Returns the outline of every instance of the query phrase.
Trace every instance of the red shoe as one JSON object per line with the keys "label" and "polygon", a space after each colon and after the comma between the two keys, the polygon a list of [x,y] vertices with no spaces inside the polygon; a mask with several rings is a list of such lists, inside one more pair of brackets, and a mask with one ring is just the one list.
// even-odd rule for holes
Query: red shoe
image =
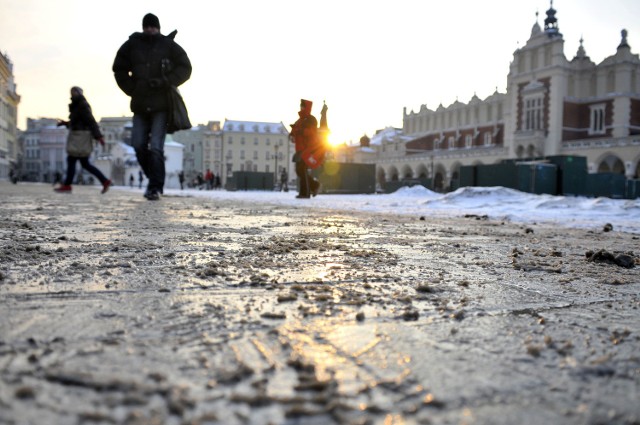
{"label": "red shoe", "polygon": [[112,184],[112,181],[110,180],[108,180],[104,182],[102,191],[100,192],[103,194],[107,192],[109,188]]}
{"label": "red shoe", "polygon": [[54,189],[55,192],[60,193],[71,193],[72,191],[72,186],[70,185],[62,185],[57,188]]}

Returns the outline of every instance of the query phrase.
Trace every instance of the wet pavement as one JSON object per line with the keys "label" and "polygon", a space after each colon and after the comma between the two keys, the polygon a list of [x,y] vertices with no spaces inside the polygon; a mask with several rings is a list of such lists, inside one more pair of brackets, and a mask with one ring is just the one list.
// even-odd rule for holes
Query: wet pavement
{"label": "wet pavement", "polygon": [[[313,198],[289,207],[171,195],[150,203],[137,191],[115,189],[101,196],[97,187],[75,187],[72,195],[54,194],[47,184],[0,184],[0,423],[19,424],[640,424],[640,236],[602,229],[572,229],[516,224],[477,217],[435,218],[368,214],[313,208]],[[631,261],[629,269],[607,259],[622,255]]]}

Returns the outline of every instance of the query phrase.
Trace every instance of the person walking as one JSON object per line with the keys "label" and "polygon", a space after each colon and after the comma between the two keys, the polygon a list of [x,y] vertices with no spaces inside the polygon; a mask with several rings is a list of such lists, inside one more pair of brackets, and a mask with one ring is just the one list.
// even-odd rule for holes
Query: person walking
{"label": "person walking", "polygon": [[208,168],[207,168],[204,179],[205,179],[206,190],[211,190],[213,189],[214,181],[214,176],[210,169]]}
{"label": "person walking", "polygon": [[56,170],[54,174],[53,182],[53,186],[55,186],[57,184],[62,184],[62,175],[60,171]]}
{"label": "person walking", "polygon": [[165,177],[164,142],[167,131],[168,105],[167,99],[169,87],[181,85],[189,79],[192,71],[191,63],[184,49],[173,40],[175,32],[168,36],[161,34],[159,18],[149,12],[143,17],[142,24],[143,32],[135,32],[122,45],[117,52],[112,68],[116,82],[122,91],[131,97],[130,107],[133,114],[132,144],[138,161],[148,180],[148,184],[144,196],[151,201],[159,200],[164,186]]}
{"label": "person walking", "polygon": [[[104,138],[94,117],[91,108],[80,87],[75,86],[70,89],[71,99],[69,106],[69,121],[58,120],[57,126],[65,126],[71,131],[90,131],[93,138],[99,141],[99,143],[104,147]],[[110,179],[107,179],[101,171],[90,163],[89,159],[89,155],[80,157],[69,154],[67,157],[67,171],[65,180],[61,185],[54,189],[57,193],[71,193],[76,170],[76,165],[78,161],[84,169],[98,178],[102,185],[102,194],[107,192],[112,183]]]}
{"label": "person walking", "polygon": [[283,191],[287,192],[289,191],[288,186],[288,174],[285,168],[283,166],[282,171],[280,177],[280,183],[281,183],[280,187],[280,191]]}
{"label": "person walking", "polygon": [[9,179],[13,184],[17,184],[17,183],[19,179],[19,173],[15,170],[13,166],[12,166],[9,171]]}
{"label": "person walking", "polygon": [[301,98],[299,117],[297,121],[291,125],[292,129],[290,137],[295,146],[295,153],[292,160],[295,164],[295,170],[298,178],[299,192],[296,198],[309,198],[316,195],[319,187],[319,182],[314,178],[309,175],[309,168],[303,157],[303,153],[314,144],[317,138],[317,119],[311,114],[312,102]]}
{"label": "person walking", "polygon": [[129,181],[131,189],[132,188],[133,188],[135,180],[133,173],[131,173],[130,176]]}
{"label": "person walking", "polygon": [[180,171],[178,175],[180,185],[180,189],[183,190],[184,186],[185,177],[184,172],[185,171]]}

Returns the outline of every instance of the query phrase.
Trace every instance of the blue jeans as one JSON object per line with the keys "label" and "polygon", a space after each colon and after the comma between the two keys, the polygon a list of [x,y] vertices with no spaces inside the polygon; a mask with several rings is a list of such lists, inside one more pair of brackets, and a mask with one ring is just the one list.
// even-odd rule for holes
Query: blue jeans
{"label": "blue jeans", "polygon": [[67,156],[67,172],[65,180],[63,185],[72,185],[75,176],[76,168],[76,162],[79,160],[83,168],[98,178],[100,182],[104,185],[107,179],[99,169],[92,165],[89,161],[89,157],[81,157]]}
{"label": "blue jeans", "polygon": [[162,192],[165,179],[165,170],[164,143],[166,135],[167,112],[162,111],[133,115],[133,122],[132,137],[131,142],[136,154],[138,162],[144,173],[148,179],[147,191],[153,191]]}

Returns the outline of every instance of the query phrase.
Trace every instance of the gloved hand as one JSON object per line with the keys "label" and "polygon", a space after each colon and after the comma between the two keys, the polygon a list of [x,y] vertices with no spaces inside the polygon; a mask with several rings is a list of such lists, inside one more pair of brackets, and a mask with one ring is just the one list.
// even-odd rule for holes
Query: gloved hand
{"label": "gloved hand", "polygon": [[103,148],[105,146],[104,137],[100,137],[98,140],[98,141]]}
{"label": "gloved hand", "polygon": [[165,85],[165,83],[163,79],[159,78],[153,78],[149,80],[149,86],[152,88],[157,88],[164,87]]}
{"label": "gloved hand", "polygon": [[64,126],[68,126],[69,122],[67,121],[61,120],[57,120],[57,127]]}

